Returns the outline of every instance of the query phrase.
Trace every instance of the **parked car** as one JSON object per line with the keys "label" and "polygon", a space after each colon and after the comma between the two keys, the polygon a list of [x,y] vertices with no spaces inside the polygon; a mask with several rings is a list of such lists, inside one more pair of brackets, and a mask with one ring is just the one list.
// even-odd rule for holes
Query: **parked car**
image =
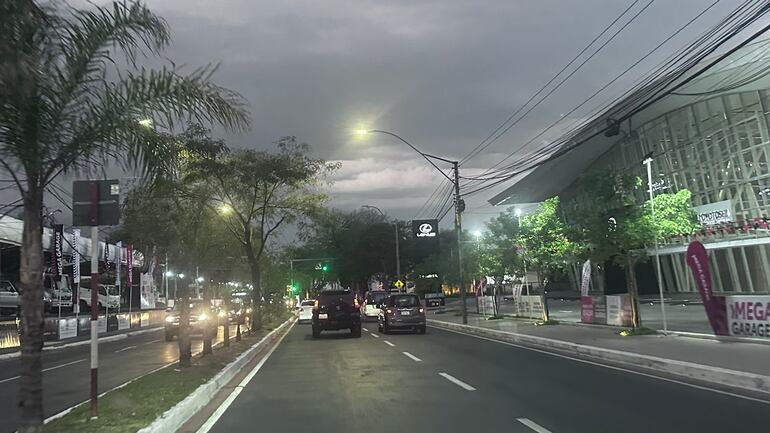
{"label": "parked car", "polygon": [[11,281],[7,280],[0,280],[0,315],[16,315],[21,304],[21,295]]}
{"label": "parked car", "polygon": [[299,314],[298,319],[298,323],[308,323],[312,322],[313,314],[313,307],[316,301],[311,299],[312,300],[306,300],[302,301],[297,308]]}
{"label": "parked car", "polygon": [[[111,309],[117,309],[120,305],[120,299],[115,286],[100,284],[97,296],[98,302],[97,308],[102,309],[108,308]],[[90,285],[86,283],[80,287],[80,305],[91,308],[91,290]]]}
{"label": "parked car", "polygon": [[[21,292],[14,283],[9,280],[0,280],[0,314],[15,314],[21,309]],[[48,312],[51,308],[51,296],[48,292],[44,290],[43,295],[44,310]]]}
{"label": "parked car", "polygon": [[[210,303],[207,304],[203,299],[191,299],[189,303],[190,314],[189,321],[189,325],[190,335],[197,335],[202,334],[207,328],[215,335],[217,330],[218,318]],[[175,306],[168,312],[165,321],[165,341],[172,341],[174,337],[179,335],[181,309],[181,305],[178,301]]]}
{"label": "parked car", "polygon": [[380,313],[380,306],[388,296],[387,291],[369,291],[366,295],[363,305],[361,309],[362,319],[365,321],[370,320],[377,321]]}
{"label": "parked car", "polygon": [[357,338],[361,336],[361,326],[360,307],[357,299],[352,291],[348,289],[328,289],[320,292],[314,304],[312,320],[312,338],[318,338],[323,330],[333,330],[350,329],[351,335]]}
{"label": "parked car", "polygon": [[381,312],[378,319],[378,330],[386,334],[395,329],[409,329],[422,334],[426,334],[426,322],[425,309],[421,304],[418,296],[413,294],[397,294],[389,296],[381,307]]}

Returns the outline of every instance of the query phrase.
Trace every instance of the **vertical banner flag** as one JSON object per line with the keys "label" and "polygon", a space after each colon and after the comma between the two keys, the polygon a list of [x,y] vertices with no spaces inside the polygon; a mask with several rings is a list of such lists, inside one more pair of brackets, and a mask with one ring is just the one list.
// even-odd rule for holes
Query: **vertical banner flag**
{"label": "vertical banner flag", "polygon": [[591,273],[591,264],[590,259],[585,261],[582,267],[581,283],[580,287],[581,297],[581,321],[585,323],[593,323],[595,319],[594,313],[593,298],[588,296]]}
{"label": "vertical banner flag", "polygon": [[591,263],[590,258],[583,263],[582,270],[581,286],[580,288],[581,292],[581,296],[588,296],[590,279],[591,277]]}
{"label": "vertical banner flag", "polygon": [[132,293],[132,283],[133,285],[132,277],[133,271],[132,273],[133,267],[133,244],[128,244],[126,248],[127,273],[126,277],[127,281],[127,286],[129,293],[129,304],[131,303]]}
{"label": "vertical banner flag", "polygon": [[115,271],[116,277],[115,284],[118,288],[121,286],[120,273],[121,269],[122,253],[122,241],[116,242],[116,273]]}
{"label": "vertical banner flag", "polygon": [[[72,255],[73,269],[73,284],[80,284],[80,254],[79,250],[80,246],[80,229],[73,229],[73,251]],[[76,297],[76,303],[78,298]]]}
{"label": "vertical banner flag", "polygon": [[63,225],[59,224],[54,224],[53,233],[53,248],[52,273],[55,281],[59,281],[59,280],[63,273]]}
{"label": "vertical banner flag", "polygon": [[711,283],[711,276],[707,253],[702,243],[697,240],[689,244],[687,251],[687,263],[692,271],[702,299],[707,316],[715,335],[728,335],[725,299],[713,295]]}

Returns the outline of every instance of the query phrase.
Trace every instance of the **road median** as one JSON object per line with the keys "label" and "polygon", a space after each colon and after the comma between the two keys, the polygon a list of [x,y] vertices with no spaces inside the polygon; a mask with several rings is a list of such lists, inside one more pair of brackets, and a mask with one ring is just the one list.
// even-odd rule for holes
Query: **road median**
{"label": "road median", "polygon": [[500,341],[543,350],[582,359],[615,365],[620,365],[663,377],[671,377],[713,386],[719,389],[737,392],[753,397],[770,400],[770,376],[673,359],[616,349],[601,347],[498,329],[492,329],[440,320],[429,320],[429,324],[435,327]]}
{"label": "road median", "polygon": [[293,316],[286,320],[274,320],[265,324],[264,330],[245,335],[240,343],[232,340],[229,347],[219,347],[212,355],[194,357],[192,367],[178,368],[175,362],[102,395],[99,401],[99,419],[89,420],[89,408],[87,404],[82,404],[70,410],[62,416],[51,420],[46,425],[45,432],[67,432],[72,431],[117,433],[142,431],[146,433],[153,432],[174,432],[201,408],[208,404],[217,391],[229,382],[239,370],[264,349],[271,346],[294,322]]}

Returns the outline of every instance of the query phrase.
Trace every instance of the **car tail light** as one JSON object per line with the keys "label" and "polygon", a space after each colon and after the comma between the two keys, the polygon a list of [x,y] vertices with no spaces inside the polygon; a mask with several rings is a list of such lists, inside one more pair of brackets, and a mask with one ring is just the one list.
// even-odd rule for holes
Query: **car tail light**
{"label": "car tail light", "polygon": [[313,306],[313,309],[317,310],[318,308],[319,310],[320,303],[318,299],[316,299]]}
{"label": "car tail light", "polygon": [[360,306],[359,302],[357,298],[354,298],[354,306],[355,308],[359,308]]}
{"label": "car tail light", "polygon": [[418,310],[418,311],[420,314],[424,314],[424,308],[420,307]]}
{"label": "car tail light", "polygon": [[387,308],[386,311],[386,313],[390,315],[393,314],[394,314],[394,310],[390,308]]}

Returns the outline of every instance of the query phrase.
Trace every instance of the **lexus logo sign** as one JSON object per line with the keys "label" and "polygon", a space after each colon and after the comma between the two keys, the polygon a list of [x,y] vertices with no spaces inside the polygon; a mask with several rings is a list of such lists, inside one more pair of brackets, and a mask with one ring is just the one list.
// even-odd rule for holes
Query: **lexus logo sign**
{"label": "lexus logo sign", "polygon": [[434,219],[429,220],[413,220],[413,232],[415,237],[420,238],[433,238],[437,237],[438,231],[438,221]]}

